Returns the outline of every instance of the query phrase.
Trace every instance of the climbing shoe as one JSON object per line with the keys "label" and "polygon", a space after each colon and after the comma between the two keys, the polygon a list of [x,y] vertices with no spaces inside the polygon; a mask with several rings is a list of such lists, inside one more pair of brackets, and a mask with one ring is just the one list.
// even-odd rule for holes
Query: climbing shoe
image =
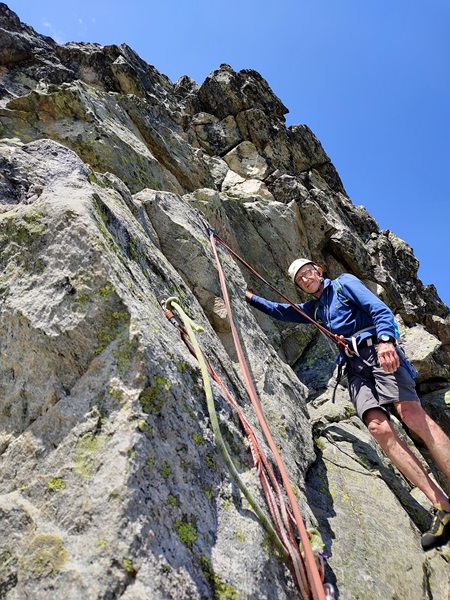
{"label": "climbing shoe", "polygon": [[428,550],[446,545],[450,540],[450,512],[447,512],[441,509],[435,509],[435,515],[430,530],[426,533],[422,535],[421,541],[423,550],[427,551]]}

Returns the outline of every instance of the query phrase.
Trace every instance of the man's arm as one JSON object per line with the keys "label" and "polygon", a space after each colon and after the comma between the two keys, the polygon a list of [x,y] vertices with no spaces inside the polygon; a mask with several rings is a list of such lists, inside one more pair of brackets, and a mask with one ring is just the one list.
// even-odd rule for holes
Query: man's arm
{"label": "man's arm", "polygon": [[[302,315],[289,304],[279,303],[270,301],[256,295],[247,290],[245,294],[245,299],[251,306],[272,317],[282,321],[308,324],[311,322]],[[315,300],[300,304],[298,304],[298,307],[312,318],[314,318],[314,312]]]}

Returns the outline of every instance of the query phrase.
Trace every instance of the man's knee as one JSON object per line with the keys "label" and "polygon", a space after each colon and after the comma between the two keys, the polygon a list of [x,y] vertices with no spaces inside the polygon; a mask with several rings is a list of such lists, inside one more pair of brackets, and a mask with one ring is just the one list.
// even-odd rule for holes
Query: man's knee
{"label": "man's knee", "polygon": [[403,423],[413,431],[418,432],[427,426],[427,415],[419,402],[411,401],[401,401],[395,404],[398,413]]}
{"label": "man's knee", "polygon": [[369,431],[376,439],[380,439],[392,435],[392,428],[389,420],[386,414],[383,410],[379,409],[371,409],[364,414],[364,421]]}

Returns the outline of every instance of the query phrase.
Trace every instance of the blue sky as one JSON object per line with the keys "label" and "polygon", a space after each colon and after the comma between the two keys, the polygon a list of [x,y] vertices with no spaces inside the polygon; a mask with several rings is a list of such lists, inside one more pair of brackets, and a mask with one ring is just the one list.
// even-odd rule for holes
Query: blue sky
{"label": "blue sky", "polygon": [[411,245],[420,262],[419,275],[425,284],[434,283],[442,300],[450,306],[449,248],[448,231],[450,224],[450,189],[447,182],[450,166],[450,3],[446,0],[376,0],[189,0],[81,0],[63,2],[59,0],[10,0],[7,5],[39,33],[51,36],[59,43],[74,41],[96,42],[104,45],[127,43],[145,60],[174,81],[185,73],[201,84],[207,75],[222,63],[228,63],[236,70],[248,68],[257,70],[289,109],[287,124],[306,123],[316,134],[338,171],[348,194],[354,203],[364,205],[383,229],[389,229]]}

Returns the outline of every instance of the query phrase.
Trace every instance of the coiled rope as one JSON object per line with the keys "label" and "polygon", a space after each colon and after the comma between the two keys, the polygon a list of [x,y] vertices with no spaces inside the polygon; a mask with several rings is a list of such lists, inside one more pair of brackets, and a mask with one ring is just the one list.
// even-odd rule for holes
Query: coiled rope
{"label": "coiled rope", "polygon": [[[235,401],[201,350],[194,331],[203,331],[202,327],[194,323],[181,307],[177,299],[172,297],[166,300],[163,304],[166,316],[178,329],[184,342],[193,356],[198,360],[203,379],[208,411],[218,448],[240,489],[254,510],[273,543],[279,554],[283,559],[290,558],[293,569],[294,579],[302,600],[308,600],[315,598],[327,600],[329,596],[311,594],[310,586],[304,562],[304,553],[301,552],[291,526],[292,522],[296,526],[296,521],[287,507],[278,482],[267,458],[259,445],[255,434],[239,406]],[[211,388],[210,377],[219,385],[232,405],[236,409],[249,443],[254,463],[261,480],[270,512],[277,528],[277,533],[245,485],[236,469],[227,449],[221,434]],[[316,572],[320,568],[319,580],[323,580],[323,569],[321,556],[318,550]],[[306,529],[306,546],[312,555],[312,551],[309,541],[309,533]],[[329,584],[324,584],[322,590],[329,590]],[[181,322],[180,323],[171,309],[175,310]]]}
{"label": "coiled rope", "polygon": [[[210,380],[210,373],[217,382],[219,379],[206,359],[201,350],[194,331],[203,331],[202,327],[193,322],[181,307],[177,298],[173,297],[167,299],[165,303],[167,308],[175,310],[181,319],[190,343],[188,346],[192,354],[198,361],[202,376],[210,421],[216,440],[217,446],[227,466],[242,492],[254,510],[282,558],[288,558],[288,553],[284,546],[277,533],[256,501],[241,478],[229,454],[220,430],[217,414],[214,403],[213,395]],[[247,430],[251,429],[246,421],[244,415],[240,414],[241,421],[244,420]],[[252,449],[258,445],[253,440]],[[228,399],[231,399],[231,395],[227,392]],[[239,407],[232,401],[235,408]]]}
{"label": "coiled rope", "polygon": [[282,479],[284,487],[288,497],[296,526],[299,534],[303,552],[301,556],[301,565],[294,548],[291,548],[292,544],[288,544],[287,548],[291,556],[296,581],[303,598],[309,598],[308,592],[304,586],[304,579],[306,574],[308,587],[314,600],[325,600],[325,592],[317,566],[309,543],[309,539],[288,475],[265,418],[262,407],[245,358],[233,318],[225,277],[217,251],[215,240],[217,236],[214,231],[210,230],[209,237],[217,268],[223,297],[235,347],[243,376],[250,399],[268,444],[274,457]]}

